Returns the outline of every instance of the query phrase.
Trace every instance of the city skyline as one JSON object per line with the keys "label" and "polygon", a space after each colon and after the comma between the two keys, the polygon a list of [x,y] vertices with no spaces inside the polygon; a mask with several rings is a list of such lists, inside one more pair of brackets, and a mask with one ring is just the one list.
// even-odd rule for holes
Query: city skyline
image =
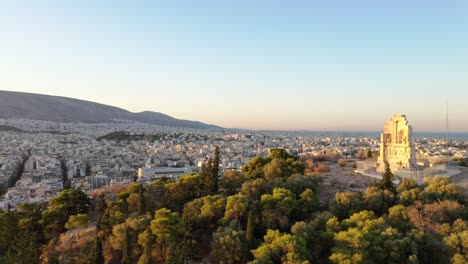
{"label": "city skyline", "polygon": [[136,112],[148,110],[164,113],[177,118],[195,120],[226,127],[250,129],[297,130],[380,131],[385,120],[396,114],[406,114],[415,131],[445,131],[447,101],[449,105],[449,132],[468,132],[468,122],[463,120],[468,108],[465,101],[468,96],[468,39],[467,18],[464,14],[468,4],[460,1],[441,3],[434,1],[375,3],[368,1],[356,1],[351,4],[334,1],[308,3],[300,1],[294,5],[283,4],[278,1],[238,1],[232,3],[173,1],[169,3],[147,1],[106,3],[61,1],[17,1],[0,3],[0,31],[4,34],[0,43],[0,90],[19,91],[64,96],[112,105]]}

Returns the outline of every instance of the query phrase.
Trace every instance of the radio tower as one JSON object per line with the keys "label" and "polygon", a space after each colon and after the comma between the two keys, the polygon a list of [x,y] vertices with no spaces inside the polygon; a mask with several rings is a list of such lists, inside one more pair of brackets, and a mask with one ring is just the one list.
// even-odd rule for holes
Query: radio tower
{"label": "radio tower", "polygon": [[448,100],[446,103],[446,133],[445,137],[446,145],[446,150],[448,147],[448,131],[449,127],[448,112]]}

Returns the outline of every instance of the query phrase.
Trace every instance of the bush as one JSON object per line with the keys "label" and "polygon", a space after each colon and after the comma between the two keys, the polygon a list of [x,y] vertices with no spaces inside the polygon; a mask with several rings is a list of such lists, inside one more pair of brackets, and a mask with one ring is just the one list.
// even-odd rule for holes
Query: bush
{"label": "bush", "polygon": [[330,170],[329,166],[323,163],[319,163],[315,170],[315,172],[319,173],[323,173],[331,171]]}
{"label": "bush", "polygon": [[347,163],[348,162],[346,158],[342,157],[344,158],[340,158],[337,162],[338,165],[342,167],[345,167]]}

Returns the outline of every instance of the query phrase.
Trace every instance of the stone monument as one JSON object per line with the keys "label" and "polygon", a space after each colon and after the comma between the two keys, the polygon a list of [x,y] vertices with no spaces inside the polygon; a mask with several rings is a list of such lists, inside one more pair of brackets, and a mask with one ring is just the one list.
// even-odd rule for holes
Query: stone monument
{"label": "stone monument", "polygon": [[416,160],[415,149],[412,140],[412,127],[408,125],[408,122],[405,115],[394,115],[392,118],[385,122],[384,126],[384,130],[381,135],[380,152],[376,168],[378,172],[385,172],[385,161],[387,161],[392,172],[402,169],[407,168],[411,169],[416,167]]}

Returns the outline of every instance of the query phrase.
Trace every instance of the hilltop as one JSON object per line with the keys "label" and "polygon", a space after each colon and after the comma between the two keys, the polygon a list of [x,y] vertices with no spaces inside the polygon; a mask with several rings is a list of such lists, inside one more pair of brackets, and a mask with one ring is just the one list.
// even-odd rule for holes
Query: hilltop
{"label": "hilltop", "polygon": [[116,107],[88,101],[64,97],[39,94],[17,92],[5,91],[0,91],[0,118],[16,118],[38,120],[57,122],[82,122],[86,123],[107,122],[115,122],[119,120],[126,120],[165,126],[205,129],[216,129],[220,127],[196,121],[177,119],[163,113],[146,111],[135,113]]}

